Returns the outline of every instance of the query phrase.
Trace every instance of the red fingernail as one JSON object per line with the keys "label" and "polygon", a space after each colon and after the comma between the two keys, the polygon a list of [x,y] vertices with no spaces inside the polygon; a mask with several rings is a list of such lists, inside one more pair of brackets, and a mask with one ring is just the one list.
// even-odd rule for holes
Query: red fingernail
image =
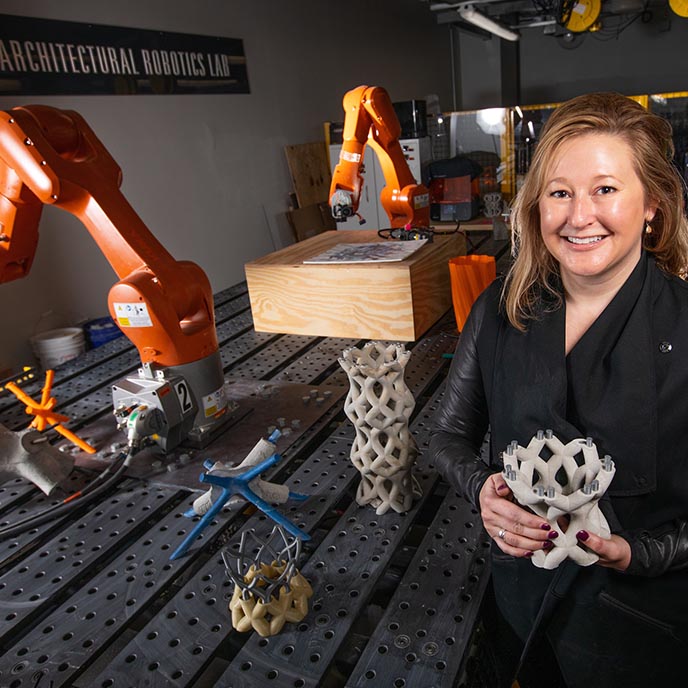
{"label": "red fingernail", "polygon": [[534,554],[534,552],[532,551],[528,551],[524,556],[528,558],[532,557]]}
{"label": "red fingernail", "polygon": [[558,532],[554,530],[552,530],[548,533],[547,537],[551,540],[556,539],[558,536]]}
{"label": "red fingernail", "polygon": [[551,525],[547,523],[544,523],[540,525],[540,529],[549,531],[550,529],[551,531]]}
{"label": "red fingernail", "polygon": [[542,549],[544,550],[548,550],[554,547],[554,543],[550,541],[547,541],[543,543]]}
{"label": "red fingernail", "polygon": [[577,539],[578,539],[582,541],[586,541],[589,537],[589,533],[584,530],[580,530],[576,535]]}
{"label": "red fingernail", "polygon": [[496,488],[498,492],[499,491],[504,490],[504,489],[508,489],[508,487],[506,484],[502,484]]}

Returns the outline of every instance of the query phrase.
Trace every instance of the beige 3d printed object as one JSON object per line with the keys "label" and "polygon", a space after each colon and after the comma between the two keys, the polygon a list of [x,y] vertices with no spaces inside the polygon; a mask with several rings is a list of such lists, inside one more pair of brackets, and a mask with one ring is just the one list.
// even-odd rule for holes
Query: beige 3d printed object
{"label": "beige 3d printed object", "polygon": [[233,595],[229,605],[233,627],[240,632],[254,630],[263,637],[273,636],[280,632],[286,622],[296,623],[302,620],[308,612],[308,600],[313,593],[310,583],[295,569],[300,551],[300,538],[288,537],[279,525],[275,525],[265,541],[259,540],[253,529],[243,532],[235,567],[226,552],[221,552],[227,573],[235,585]]}

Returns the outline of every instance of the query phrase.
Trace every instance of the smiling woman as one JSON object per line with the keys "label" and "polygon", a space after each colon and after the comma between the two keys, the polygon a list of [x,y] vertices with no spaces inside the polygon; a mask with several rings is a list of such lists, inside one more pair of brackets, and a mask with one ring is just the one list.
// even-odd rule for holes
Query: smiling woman
{"label": "smiling woman", "polygon": [[[642,204],[652,221],[651,230],[643,239],[643,247],[653,255],[659,267],[670,274],[685,276],[688,266],[688,232],[683,201],[684,184],[671,163],[674,151],[671,127],[667,121],[650,113],[629,98],[613,93],[598,93],[575,98],[555,110],[543,132],[532,162],[531,170],[513,205],[512,224],[514,248],[517,258],[507,278],[508,287],[505,291],[505,306],[509,321],[521,331],[538,299],[537,294],[543,289],[556,301],[560,299],[558,262],[545,243],[540,224],[546,221],[541,215],[541,207],[548,190],[559,196],[567,196],[567,189],[547,189],[547,185],[558,178],[553,169],[567,152],[579,154],[576,161],[579,174],[589,174],[593,165],[601,165],[599,146],[602,139],[614,142],[616,164],[630,164],[634,171],[624,170],[630,180],[634,175],[642,188],[633,199],[633,205]],[[598,195],[615,194],[618,190],[611,180],[605,184],[603,179],[598,181]],[[611,173],[611,169],[601,169],[598,174]]]}
{"label": "smiling woman", "polygon": [[643,186],[634,168],[632,151],[623,140],[604,134],[590,134],[577,137],[562,145],[539,203],[542,237],[547,249],[558,262],[563,283],[567,293],[576,288],[607,286],[616,291],[630,274],[641,255],[641,240],[645,225],[654,217],[656,206],[646,200]]}
{"label": "smiling woman", "polygon": [[[676,344],[688,342],[688,286],[682,278],[688,266],[688,224],[684,214],[682,181],[672,165],[671,127],[623,95],[607,93],[578,97],[556,109],[544,128],[528,174],[513,206],[512,225],[516,258],[505,281],[489,287],[476,302],[460,337],[430,445],[431,459],[453,486],[479,508],[485,529],[492,538],[492,612],[487,620],[503,673],[501,686],[508,687],[517,671],[521,688],[621,688],[684,685],[682,662],[688,647],[688,434],[685,395],[688,384],[688,349]],[[577,448],[586,437],[616,464],[616,473],[600,505],[612,533],[605,538],[583,529],[575,534],[582,546],[600,559],[586,568],[566,560],[554,572],[533,566],[535,552],[556,548],[558,540],[570,540],[566,518],[547,521],[516,501],[506,478],[528,479],[503,463],[501,452],[531,446],[542,436],[557,436],[566,447]],[[480,460],[480,446],[490,426],[490,460]],[[595,492],[594,480],[584,487]]]}
{"label": "smiling woman", "polygon": [[542,238],[546,248],[559,265],[559,273],[566,298],[567,312],[566,352],[568,352],[609,303],[627,279],[640,259],[643,233],[656,212],[656,203],[647,198],[635,168],[633,154],[628,144],[622,139],[609,134],[584,134],[562,144],[552,164],[539,205]]}

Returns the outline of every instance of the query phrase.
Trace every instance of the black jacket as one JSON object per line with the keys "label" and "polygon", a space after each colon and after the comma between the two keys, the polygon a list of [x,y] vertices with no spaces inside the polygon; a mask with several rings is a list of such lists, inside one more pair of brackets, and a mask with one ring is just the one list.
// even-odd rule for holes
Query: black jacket
{"label": "black jacket", "polygon": [[[503,469],[499,454],[512,438],[525,445],[538,428],[554,427],[557,435],[589,436],[611,446],[617,470],[604,510],[613,529],[631,543],[632,559],[629,570],[622,574],[595,565],[584,570],[582,587],[604,594],[664,625],[674,637],[688,638],[688,283],[662,273],[645,254],[635,276],[637,289],[630,285],[589,330],[567,359],[564,355],[564,307],[549,310],[545,307],[523,336],[500,313],[501,284],[495,283],[479,297],[461,335],[448,378],[445,395],[436,416],[430,447],[433,463],[450,484],[479,508],[478,494],[488,476]],[[480,460],[479,449],[490,424],[492,441],[489,463]],[[577,374],[578,386],[570,384],[572,371]],[[528,560],[520,560],[518,566],[533,566]],[[606,379],[614,365],[620,370]],[[600,385],[596,371],[605,381]]]}

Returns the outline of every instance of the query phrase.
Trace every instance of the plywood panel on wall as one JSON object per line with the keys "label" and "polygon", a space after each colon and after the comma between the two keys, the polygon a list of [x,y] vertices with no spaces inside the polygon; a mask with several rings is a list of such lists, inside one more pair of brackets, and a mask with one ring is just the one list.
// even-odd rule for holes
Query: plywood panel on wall
{"label": "plywood panel on wall", "polygon": [[285,150],[294,188],[299,206],[301,208],[328,200],[331,180],[326,147],[323,141],[303,144],[286,146]]}

